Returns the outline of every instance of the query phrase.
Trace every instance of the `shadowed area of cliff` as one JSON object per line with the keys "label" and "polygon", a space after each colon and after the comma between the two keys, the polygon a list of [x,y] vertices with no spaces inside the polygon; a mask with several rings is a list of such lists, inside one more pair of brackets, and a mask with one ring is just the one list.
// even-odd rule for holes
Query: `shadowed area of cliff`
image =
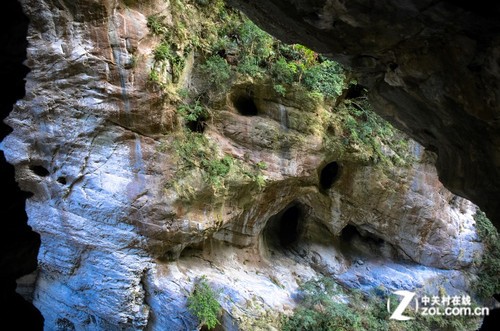
{"label": "shadowed area of cliff", "polygon": [[[35,270],[37,266],[36,258],[40,244],[39,235],[31,230],[27,223],[27,216],[25,210],[25,200],[30,194],[20,190],[15,180],[14,167],[5,161],[4,152],[0,151],[0,175],[3,193],[0,202],[0,206],[2,213],[0,244],[0,302],[3,308],[1,314],[7,325],[19,329],[41,330],[43,325],[43,318],[34,306],[23,299],[16,291],[16,279]],[[0,103],[0,117],[2,121],[10,112],[14,103],[24,97],[24,79],[29,69],[23,65],[26,55],[28,19],[23,15],[19,2],[11,0],[2,3],[0,23],[0,72],[4,81]],[[1,121],[0,126],[0,139],[2,139],[13,130]]]}
{"label": "shadowed area of cliff", "polygon": [[371,90],[370,98],[376,112],[407,133],[426,147],[438,154],[437,166],[441,181],[454,193],[470,199],[480,206],[498,227],[500,223],[500,150],[499,91],[500,73],[498,62],[500,23],[496,18],[500,10],[498,5],[485,1],[475,2],[473,6],[465,2],[412,0],[402,2],[398,0],[369,2],[359,0],[346,2],[325,0],[315,1],[255,1],[229,0],[228,2],[242,10],[264,29],[286,42],[303,44],[328,55],[354,70],[359,80]]}

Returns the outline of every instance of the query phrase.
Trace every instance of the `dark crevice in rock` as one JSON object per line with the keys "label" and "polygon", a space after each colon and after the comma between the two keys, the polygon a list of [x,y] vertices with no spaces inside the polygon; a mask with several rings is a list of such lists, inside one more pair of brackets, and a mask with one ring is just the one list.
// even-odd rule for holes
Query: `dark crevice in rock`
{"label": "dark crevice in rock", "polygon": [[68,331],[75,330],[75,327],[73,323],[67,319],[65,318],[58,318],[56,322],[56,326],[58,330],[63,330]]}
{"label": "dark crevice in rock", "polygon": [[347,89],[345,93],[344,99],[348,99],[347,100],[351,99],[355,99],[366,95],[366,88],[363,86],[359,84],[350,84]]}
{"label": "dark crevice in rock", "polygon": [[188,121],[186,124],[186,126],[191,132],[202,133],[205,131],[206,125],[205,120],[200,120],[202,119],[195,121]]}
{"label": "dark crevice in rock", "polygon": [[181,252],[179,254],[179,259],[195,256],[201,256],[203,252],[203,242],[198,242],[200,243],[194,243],[183,248]]}
{"label": "dark crevice in rock", "polygon": [[[479,330],[478,331],[498,330],[498,325],[500,325],[500,308],[496,308],[494,309],[490,309],[489,313],[488,315],[484,317],[483,322]],[[500,294],[494,294],[493,296],[495,300],[499,301],[500,303]]]}
{"label": "dark crevice in rock", "polygon": [[339,251],[347,258],[354,260],[358,258],[376,259],[381,258],[388,258],[392,260],[398,260],[400,257],[395,248],[384,240],[373,234],[363,230],[356,226],[348,223],[343,229],[337,239],[337,246]]}
{"label": "dark crevice in rock", "polygon": [[[0,174],[4,193],[1,201],[2,219],[2,228],[0,232],[0,296],[1,314],[4,325],[7,329],[30,330],[41,330],[43,326],[43,318],[38,310],[32,304],[27,302],[16,291],[16,279],[32,272],[37,268],[37,256],[41,238],[27,224],[27,216],[25,210],[25,201],[29,193],[21,191],[15,180],[14,167],[7,162],[2,150],[0,154]],[[29,70],[23,63],[26,57],[28,18],[23,14],[20,4],[14,0],[3,1],[0,22],[0,40],[1,50],[0,71],[5,82],[0,103],[0,140],[4,138],[13,130],[2,122],[7,117],[16,101],[25,95],[24,78]],[[15,326],[10,329],[7,325]]]}
{"label": "dark crevice in rock", "polygon": [[29,167],[31,171],[37,175],[37,176],[44,177],[48,176],[50,173],[46,168],[40,165],[33,165]]}
{"label": "dark crevice in rock", "polygon": [[287,247],[297,241],[299,237],[299,222],[302,216],[300,208],[297,206],[292,206],[285,211],[279,220],[279,242],[282,247]]}
{"label": "dark crevice in rock", "polygon": [[258,109],[253,99],[250,95],[241,95],[237,97],[233,100],[233,102],[234,106],[238,112],[240,114],[244,116],[254,116],[258,115]]}
{"label": "dark crevice in rock", "polygon": [[347,224],[342,230],[340,236],[341,240],[344,242],[349,243],[357,236],[361,236],[359,232],[356,227],[350,224]]}
{"label": "dark crevice in rock", "polygon": [[348,224],[342,229],[341,234],[341,240],[345,241],[346,243],[350,243],[358,237],[362,238],[366,241],[370,241],[372,243],[376,245],[380,245],[384,243],[384,240],[373,235],[368,233],[362,234],[361,233],[356,226],[349,224]]}
{"label": "dark crevice in rock", "polygon": [[62,177],[58,177],[57,180],[57,182],[63,185],[66,185],[67,183],[66,177],[60,176]]}
{"label": "dark crevice in rock", "polygon": [[338,180],[340,172],[340,167],[338,163],[334,161],[329,163],[324,167],[323,168],[320,173],[320,183],[321,189],[326,190],[330,189],[337,180]]}

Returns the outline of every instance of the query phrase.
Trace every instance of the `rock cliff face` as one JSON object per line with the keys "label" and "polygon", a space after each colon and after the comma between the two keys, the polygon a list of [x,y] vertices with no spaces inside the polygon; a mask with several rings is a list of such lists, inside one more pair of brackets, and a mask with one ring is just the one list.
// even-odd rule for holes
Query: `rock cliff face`
{"label": "rock cliff face", "polygon": [[499,5],[482,0],[473,4],[462,1],[378,1],[374,2],[325,0],[317,1],[250,1],[230,0],[229,3],[236,5],[272,34],[288,42],[301,43],[331,56],[356,72],[362,84],[371,90],[371,99],[376,111],[429,149],[438,154],[437,166],[440,179],[454,193],[469,198],[481,207],[498,226],[500,219],[500,206],[497,201],[500,194],[500,153],[498,85],[500,81],[498,59],[500,24],[497,19],[500,9]]}
{"label": "rock cliff face", "polygon": [[[324,274],[346,285],[368,291],[380,285],[388,290],[421,288],[432,292],[444,287],[449,294],[468,292],[483,248],[474,228],[475,205],[442,187],[434,166],[435,154],[403,136],[409,142],[404,156],[415,161],[390,168],[354,143],[343,154],[326,146],[324,134],[335,136],[336,129],[328,127],[332,112],[327,103],[292,93],[280,97],[264,80],[241,80],[213,103],[212,116],[202,133],[180,133],[177,115],[167,97],[148,79],[153,63],[153,49],[160,41],[148,31],[147,17],[152,14],[171,15],[171,4],[163,1],[21,1],[29,21],[26,96],[19,100],[5,122],[14,130],[0,143],[8,162],[14,165],[19,188],[33,194],[25,204],[31,228],[42,236],[32,302],[43,314],[46,330],[134,330],[195,329],[198,322],[186,309],[186,296],[192,288],[194,278],[204,275],[223,293],[224,325],[229,330],[233,321],[245,329],[258,329],[258,318],[277,326],[279,317],[271,311],[290,312],[294,305],[293,294],[301,281]],[[233,164],[225,181],[211,187],[202,178],[201,169],[194,167],[180,174],[183,162],[178,152],[187,136],[201,140],[222,165]],[[379,96],[404,89],[394,83],[409,84],[396,67],[385,75],[388,82],[372,85]],[[197,78],[195,53],[177,83],[193,89],[208,83]],[[434,136],[440,164],[454,157]],[[469,169],[465,159],[449,172]],[[390,158],[398,153],[385,145],[384,156]],[[490,194],[497,189],[496,177],[492,177]],[[402,96],[386,99],[388,112],[394,107],[388,103]],[[431,127],[428,132],[435,135],[441,127]],[[473,149],[475,140],[469,139],[466,145]],[[371,55],[365,59],[379,64]],[[476,183],[472,176],[465,183]],[[471,138],[464,134],[459,141]]]}

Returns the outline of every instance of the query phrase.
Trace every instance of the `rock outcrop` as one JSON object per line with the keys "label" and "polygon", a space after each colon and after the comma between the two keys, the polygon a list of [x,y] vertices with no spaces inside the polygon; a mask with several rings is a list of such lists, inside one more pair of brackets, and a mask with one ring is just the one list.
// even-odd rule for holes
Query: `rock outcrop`
{"label": "rock outcrop", "polygon": [[500,220],[500,159],[499,90],[500,74],[497,61],[500,44],[500,24],[497,19],[500,9],[497,4],[485,0],[473,3],[445,1],[379,1],[375,2],[326,0],[316,1],[250,1],[228,0],[241,9],[267,31],[287,42],[304,44],[317,51],[328,54],[336,60],[353,69],[361,83],[371,90],[371,101],[377,112],[418,141],[426,148],[438,154],[437,166],[440,180],[454,193],[472,200],[481,207],[498,227]]}
{"label": "rock outcrop", "polygon": [[[183,130],[168,95],[148,79],[153,65],[153,48],[160,42],[147,28],[147,16],[160,13],[168,18],[173,13],[169,3],[162,1],[47,1],[23,0],[23,7],[30,20],[27,65],[31,70],[26,79],[26,96],[19,100],[5,122],[14,130],[0,143],[8,161],[16,168],[16,179],[21,189],[33,194],[25,204],[30,226],[41,236],[33,303],[43,314],[46,330],[90,329],[95,330],[195,330],[198,321],[186,310],[186,298],[196,278],[204,274],[222,293],[225,327],[237,322],[244,329],[256,329],[255,320],[263,319],[272,325],[279,323],[279,314],[268,312],[290,312],[294,305],[293,294],[300,282],[323,274],[367,291],[382,284],[387,290],[421,288],[434,291],[443,286],[450,294],[471,291],[470,283],[475,277],[475,260],[481,256],[483,248],[474,228],[475,205],[447,191],[440,183],[434,166],[435,155],[402,135],[396,138],[408,142],[405,156],[415,161],[396,165],[390,160],[399,152],[384,144],[381,157],[352,142],[343,152],[326,144],[325,135],[334,137],[339,128],[333,127],[335,114],[328,103],[293,91],[282,97],[264,80],[241,80],[213,103],[212,116],[201,133]],[[193,160],[197,156],[178,153],[195,147],[212,161],[226,172],[227,177],[207,180],[200,166],[186,167],[186,159]],[[191,63],[186,66],[177,84],[194,89],[209,83],[196,77],[197,56],[190,54]],[[446,159],[438,143],[440,163]],[[397,269],[400,278],[386,277]]]}

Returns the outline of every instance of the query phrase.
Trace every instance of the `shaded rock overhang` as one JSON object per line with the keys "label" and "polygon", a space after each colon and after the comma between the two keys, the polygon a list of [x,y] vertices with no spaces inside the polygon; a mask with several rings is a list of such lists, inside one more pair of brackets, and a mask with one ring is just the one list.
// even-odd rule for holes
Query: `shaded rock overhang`
{"label": "shaded rock overhang", "polygon": [[487,1],[468,2],[464,1],[394,0],[375,1],[357,0],[277,0],[272,2],[264,0],[226,0],[229,4],[239,8],[264,29],[285,42],[303,44],[318,52],[326,54],[349,68],[360,83],[369,88],[371,101],[376,112],[438,155],[437,167],[442,183],[454,193],[472,200],[484,210],[496,226],[500,227],[500,22],[500,4]]}

